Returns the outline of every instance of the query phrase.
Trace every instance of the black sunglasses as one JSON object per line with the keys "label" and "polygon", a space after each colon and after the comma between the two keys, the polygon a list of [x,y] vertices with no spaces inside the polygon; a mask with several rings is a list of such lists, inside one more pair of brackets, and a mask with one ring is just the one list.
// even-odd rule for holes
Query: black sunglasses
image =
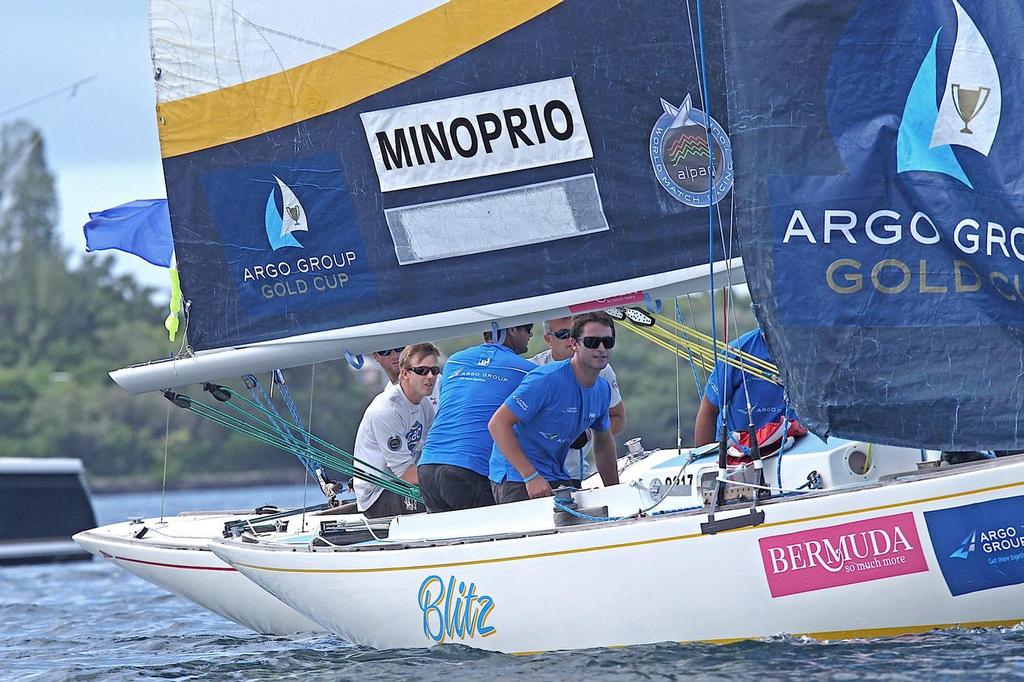
{"label": "black sunglasses", "polygon": [[571,329],[565,328],[552,331],[551,335],[558,339],[563,340],[569,339],[571,336]]}
{"label": "black sunglasses", "polygon": [[377,351],[377,355],[384,357],[386,357],[393,353],[397,353],[399,354],[404,350],[404,346],[396,348]]}
{"label": "black sunglasses", "polygon": [[579,339],[585,347],[589,349],[597,349],[602,343],[606,349],[612,349],[615,344],[615,336],[605,336],[601,337],[595,336],[586,336]]}
{"label": "black sunglasses", "polygon": [[436,366],[418,366],[416,367],[409,367],[408,370],[420,376],[426,376],[429,374],[435,376],[439,375],[442,371],[440,367]]}

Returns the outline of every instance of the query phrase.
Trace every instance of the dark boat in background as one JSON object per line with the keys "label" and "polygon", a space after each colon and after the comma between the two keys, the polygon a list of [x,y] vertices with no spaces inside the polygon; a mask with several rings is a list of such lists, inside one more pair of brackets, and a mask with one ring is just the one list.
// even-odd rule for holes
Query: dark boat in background
{"label": "dark boat in background", "polygon": [[94,510],[84,478],[84,467],[80,459],[66,458],[0,458],[0,565],[6,565],[84,560],[92,557],[70,539],[72,534],[96,526]]}

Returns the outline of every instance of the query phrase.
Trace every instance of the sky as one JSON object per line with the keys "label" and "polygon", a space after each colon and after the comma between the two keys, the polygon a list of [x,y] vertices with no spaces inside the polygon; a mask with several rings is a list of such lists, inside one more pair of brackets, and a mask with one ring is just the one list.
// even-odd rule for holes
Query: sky
{"label": "sky", "polygon": [[[148,40],[148,3],[144,0],[102,0],[98,2],[59,0],[0,0],[5,29],[0,64],[0,124],[23,118],[43,131],[48,165],[56,177],[60,207],[60,231],[73,259],[95,257],[86,253],[82,228],[90,213],[136,199],[165,197],[155,118],[155,100]],[[111,251],[101,253],[117,254],[117,269],[163,291],[168,290],[166,270],[149,264],[134,256]],[[64,89],[77,82],[91,78],[74,89]]]}

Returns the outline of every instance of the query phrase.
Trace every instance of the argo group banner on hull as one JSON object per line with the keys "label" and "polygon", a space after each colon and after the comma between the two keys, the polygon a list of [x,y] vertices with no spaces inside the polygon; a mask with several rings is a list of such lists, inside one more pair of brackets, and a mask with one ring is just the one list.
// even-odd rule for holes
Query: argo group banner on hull
{"label": "argo group banner on hull", "polygon": [[[418,0],[396,4],[355,0],[307,5],[300,13],[281,12],[279,3],[253,1],[229,8],[190,0],[153,3],[153,36],[160,128],[175,245],[185,295],[191,302],[188,336],[195,349],[223,347],[311,332],[464,309],[666,273],[708,262],[707,205],[727,197],[733,184],[724,100],[702,100],[688,5],[678,0],[592,3],[579,0]],[[713,31],[704,51],[712,61],[721,53]],[[720,91],[721,68],[711,68],[711,91]],[[713,155],[716,171],[713,188],[707,171]]]}
{"label": "argo group banner on hull", "polygon": [[737,177],[737,224],[748,281],[768,340],[801,421],[819,433],[943,450],[1024,448],[1020,406],[1024,401],[1024,383],[1019,380],[1024,349],[1024,195],[1021,184],[1024,131],[1023,70],[1024,4],[983,0],[778,0],[723,0],[729,107]]}

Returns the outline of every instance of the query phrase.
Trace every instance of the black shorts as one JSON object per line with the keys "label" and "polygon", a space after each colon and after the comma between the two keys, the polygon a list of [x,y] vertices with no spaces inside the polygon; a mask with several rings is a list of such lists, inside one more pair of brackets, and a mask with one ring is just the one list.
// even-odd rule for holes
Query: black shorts
{"label": "black shorts", "polygon": [[363,513],[366,518],[377,518],[401,515],[422,512],[426,510],[424,504],[407,497],[401,496],[388,490],[382,490],[376,501],[367,509]]}
{"label": "black shorts", "polygon": [[491,490],[489,479],[469,469],[453,465],[441,464],[423,464],[418,466],[417,473],[421,494],[429,512],[441,512],[489,506],[495,503]]}
{"label": "black shorts", "polygon": [[[506,481],[499,483],[495,483],[491,482],[491,487],[494,498],[498,504],[503,504],[513,502],[524,501],[530,499],[525,482]],[[571,481],[565,480],[548,481],[553,491],[561,487],[575,487]]]}

